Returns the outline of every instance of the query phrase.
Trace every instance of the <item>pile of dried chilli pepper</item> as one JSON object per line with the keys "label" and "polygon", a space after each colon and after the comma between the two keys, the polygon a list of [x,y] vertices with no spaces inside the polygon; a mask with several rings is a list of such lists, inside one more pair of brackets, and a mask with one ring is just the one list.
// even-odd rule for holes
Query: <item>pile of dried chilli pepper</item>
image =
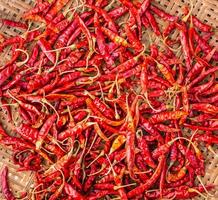
{"label": "pile of dried chilli pepper", "polygon": [[[23,15],[24,22],[16,22],[1,18],[3,25],[19,29],[22,33],[10,38],[1,35],[0,51],[10,50],[12,58],[0,67],[0,84],[1,108],[12,127],[12,131],[8,133],[0,126],[0,144],[11,147],[13,151],[13,162],[19,166],[19,171],[35,171],[35,185],[23,199],[50,200],[61,199],[65,200],[76,199],[80,200],[109,199],[187,199],[199,195],[206,198],[215,185],[204,185],[201,180],[205,173],[205,157],[199,148],[203,146],[214,154],[213,145],[218,143],[218,87],[217,76],[218,66],[212,64],[218,60],[218,51],[207,42],[215,32],[211,26],[203,23],[192,14],[192,9],[184,5],[182,17],[173,16],[160,9],[152,0],[135,1],[119,0],[115,1],[99,0],[76,1],[72,0],[52,0],[48,1],[38,0],[33,8]],[[16,199],[10,190],[7,181],[7,166],[1,173],[2,192],[7,200]],[[14,119],[12,111],[16,108],[19,115],[19,122]],[[157,20],[167,23],[166,27],[161,27]]]}

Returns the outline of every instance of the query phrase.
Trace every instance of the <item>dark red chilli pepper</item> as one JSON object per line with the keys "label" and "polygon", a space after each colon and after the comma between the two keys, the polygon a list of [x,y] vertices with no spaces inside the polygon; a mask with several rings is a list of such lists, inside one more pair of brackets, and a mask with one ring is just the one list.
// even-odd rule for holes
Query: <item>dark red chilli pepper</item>
{"label": "dark red chilli pepper", "polygon": [[9,77],[13,75],[13,74],[16,70],[17,68],[16,64],[12,64],[14,65],[10,65],[6,67],[6,68],[1,71],[0,72],[0,86],[2,86]]}
{"label": "dark red chilli pepper", "polygon": [[38,134],[37,139],[35,145],[36,143],[36,149],[38,150],[40,149],[42,144],[44,140],[47,136],[47,135],[53,124],[57,118],[57,116],[58,115],[54,114],[50,116],[45,122],[41,128]]}
{"label": "dark red chilli pepper", "polygon": [[154,32],[157,36],[160,36],[161,35],[160,30],[156,21],[154,17],[151,13],[150,11],[146,10],[145,15],[147,18]]}
{"label": "dark red chilli pepper", "polygon": [[43,52],[52,63],[54,64],[56,60],[56,56],[54,52],[50,52],[52,49],[50,45],[44,38],[40,38],[37,43],[42,50]]}
{"label": "dark red chilli pepper", "polygon": [[168,26],[164,29],[163,34],[164,38],[168,37],[173,30],[174,30],[176,26],[175,22],[170,22]]}
{"label": "dark red chilli pepper", "polygon": [[5,168],[4,166],[1,172],[1,190],[4,196],[7,200],[16,200],[16,199],[13,194],[10,190],[8,183],[8,169],[5,165]]}

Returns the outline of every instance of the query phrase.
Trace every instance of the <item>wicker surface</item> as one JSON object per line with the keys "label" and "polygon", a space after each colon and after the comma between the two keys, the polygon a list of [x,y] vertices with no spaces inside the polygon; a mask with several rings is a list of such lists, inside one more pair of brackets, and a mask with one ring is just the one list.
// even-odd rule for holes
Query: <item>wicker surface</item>
{"label": "wicker surface", "polygon": [[[15,193],[26,190],[26,191],[30,191],[30,188],[33,182],[33,173],[27,172],[17,172],[17,166],[12,163],[11,158],[11,151],[0,146],[0,170],[3,165],[7,165],[9,168],[10,174],[9,172],[10,185]],[[203,21],[211,25],[216,29],[218,29],[218,0],[193,0],[194,9],[193,10],[193,14]],[[11,19],[18,21],[20,20],[23,12],[33,6],[34,2],[33,0],[0,0],[0,17]],[[218,186],[218,156],[216,157],[209,153],[207,152],[206,167],[206,175],[202,179],[204,183],[212,183]],[[156,4],[160,7],[165,9],[168,13],[180,15],[182,7],[186,4],[190,4],[190,0],[162,0],[158,1],[156,0]],[[20,32],[16,29],[3,26],[0,22],[0,32],[7,36],[17,35]],[[10,133],[10,124],[7,124],[4,118],[4,114],[0,111],[0,122],[2,122],[5,129]],[[218,37],[215,33],[215,36],[211,39],[211,43],[213,46],[218,45]],[[5,51],[4,55],[1,55],[0,64],[8,57],[8,53],[9,52]],[[218,200],[218,191],[213,191],[214,197],[209,199]],[[161,21],[157,21],[164,27],[166,24]],[[215,145],[214,150],[218,153],[218,149]],[[0,200],[4,199],[2,198],[0,190]],[[16,118],[16,112],[12,112],[15,113],[13,117]],[[174,36],[176,37],[177,32]],[[197,199],[202,199],[198,197]]]}

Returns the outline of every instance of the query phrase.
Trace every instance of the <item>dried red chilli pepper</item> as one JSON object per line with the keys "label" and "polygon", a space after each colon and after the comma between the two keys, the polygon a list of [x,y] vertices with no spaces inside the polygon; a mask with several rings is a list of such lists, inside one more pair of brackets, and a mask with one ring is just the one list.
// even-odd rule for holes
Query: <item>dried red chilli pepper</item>
{"label": "dried red chilli pepper", "polygon": [[16,199],[13,194],[10,190],[8,183],[8,169],[5,165],[5,168],[4,166],[1,172],[1,189],[4,196],[7,200],[14,200]]}
{"label": "dried red chilli pepper", "polygon": [[17,27],[23,29],[27,29],[27,25],[21,22],[16,22],[11,20],[5,19],[0,19],[1,22],[5,25],[12,27]]}
{"label": "dried red chilli pepper", "polygon": [[45,17],[47,20],[51,21],[57,14],[69,1],[70,0],[57,0],[48,12]]}
{"label": "dried red chilli pepper", "polygon": [[102,32],[112,41],[118,45],[121,45],[125,47],[130,46],[127,41],[123,38],[121,37],[117,34],[112,31],[111,30],[104,27],[101,27]]}
{"label": "dried red chilli pepper", "polygon": [[191,68],[191,57],[190,50],[188,42],[187,32],[187,28],[186,28],[185,24],[181,24],[183,25],[176,23],[176,25],[180,32],[179,31],[180,35],[180,39],[184,54],[184,57],[186,62],[186,66],[187,70],[190,70]]}
{"label": "dried red chilli pepper", "polygon": [[36,149],[38,150],[40,149],[43,142],[43,140],[44,140],[48,133],[51,128],[51,127],[57,118],[57,116],[58,115],[54,114],[50,116],[45,122],[41,128],[37,136],[35,144],[36,145]]}
{"label": "dried red chilli pepper", "polygon": [[50,45],[44,38],[39,38],[41,39],[37,41],[39,42],[37,42],[39,46],[45,54],[49,60],[53,63],[55,63],[56,59],[56,57],[54,53],[55,52],[48,52],[52,50],[51,46]]}
{"label": "dried red chilli pepper", "polygon": [[208,32],[212,31],[212,27],[209,25],[202,22],[196,17],[194,15],[190,17],[192,17],[192,19],[193,25],[199,29],[201,31]]}
{"label": "dried red chilli pepper", "polygon": [[160,36],[161,34],[157,23],[154,17],[151,13],[150,11],[146,10],[145,15],[147,18],[154,32],[157,36]]}
{"label": "dried red chilli pepper", "polygon": [[170,112],[164,112],[156,114],[153,115],[149,120],[150,122],[154,124],[157,123],[168,120],[179,119],[183,116],[185,116],[187,113],[183,111],[174,111]]}
{"label": "dried red chilli pepper", "polygon": [[134,189],[128,192],[127,194],[128,198],[130,198],[134,196],[138,195],[142,193],[146,190],[150,188],[152,185],[153,184],[156,182],[159,177],[160,176],[163,165],[165,158],[164,156],[161,156],[159,160],[158,166],[157,167],[154,173],[151,177],[146,183],[142,184]]}
{"label": "dried red chilli pepper", "polygon": [[143,159],[146,164],[155,169],[156,167],[156,165],[154,161],[151,156],[148,146],[147,142],[146,141],[143,137],[141,137],[138,135],[136,135],[138,144],[141,151],[140,154],[141,154]]}
{"label": "dried red chilli pepper", "polygon": [[171,22],[174,22],[178,20],[178,17],[176,16],[171,15],[167,13],[159,8],[151,4],[149,8],[157,15],[163,19],[163,20],[167,20]]}

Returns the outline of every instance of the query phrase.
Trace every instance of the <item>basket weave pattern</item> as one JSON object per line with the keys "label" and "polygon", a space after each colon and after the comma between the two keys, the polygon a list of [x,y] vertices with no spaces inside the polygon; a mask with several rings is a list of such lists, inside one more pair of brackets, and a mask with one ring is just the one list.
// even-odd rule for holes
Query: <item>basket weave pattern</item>
{"label": "basket weave pattern", "polygon": [[[17,172],[17,166],[13,164],[12,159],[12,152],[4,147],[0,145],[0,170],[3,165],[8,165],[10,174],[9,172],[10,185],[14,193],[26,190],[27,192],[30,191],[30,188],[33,183],[33,178],[34,174],[31,172]],[[201,20],[213,26],[217,31],[218,27],[218,0],[192,0],[194,7],[192,13],[198,17]],[[29,9],[34,5],[34,0],[0,0],[0,18],[4,18],[11,19],[17,21],[22,20],[21,17],[24,12]],[[206,159],[206,176],[201,178],[205,184],[214,183],[212,184],[218,185],[218,158],[207,152],[206,153],[206,149],[201,149],[207,154]],[[155,3],[159,7],[172,14],[180,15],[182,7],[190,3],[190,0],[156,0]],[[0,23],[0,33],[6,36],[12,36],[16,35],[20,33],[17,29],[4,26]],[[10,133],[10,124],[7,123],[1,110],[0,111],[0,121],[5,129]],[[0,65],[4,62],[9,58],[9,51],[6,50],[1,56],[0,61]],[[210,41],[213,46],[218,46],[218,35],[215,34]],[[218,200],[218,191],[213,191],[214,197],[210,198],[212,200]],[[166,26],[165,22],[158,20],[159,24],[161,23],[161,26]],[[218,156],[218,148],[218,147],[214,145],[214,149]],[[18,117],[15,112],[13,118],[15,119]],[[0,190],[0,200],[4,199],[3,198]],[[153,41],[158,42],[156,38],[152,37]],[[174,37],[176,37],[178,33],[174,33]],[[198,197],[194,199],[202,199]]]}

